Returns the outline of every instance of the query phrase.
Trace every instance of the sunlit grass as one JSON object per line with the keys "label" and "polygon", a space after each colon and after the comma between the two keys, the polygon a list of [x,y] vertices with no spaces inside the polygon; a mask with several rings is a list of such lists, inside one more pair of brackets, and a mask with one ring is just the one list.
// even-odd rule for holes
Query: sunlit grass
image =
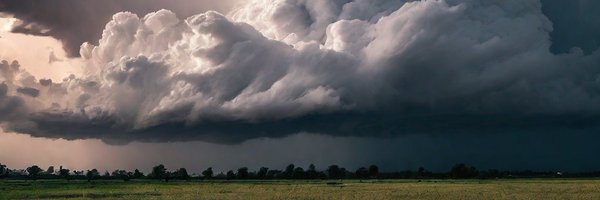
{"label": "sunlit grass", "polygon": [[167,183],[155,181],[132,181],[128,182],[114,181],[95,181],[91,183],[84,181],[0,181],[0,199],[600,199],[600,180],[545,180],[528,179],[524,180],[471,180],[467,181],[439,180],[421,181],[413,180],[391,181],[343,181],[339,184],[326,184],[332,181],[211,181],[173,182]]}

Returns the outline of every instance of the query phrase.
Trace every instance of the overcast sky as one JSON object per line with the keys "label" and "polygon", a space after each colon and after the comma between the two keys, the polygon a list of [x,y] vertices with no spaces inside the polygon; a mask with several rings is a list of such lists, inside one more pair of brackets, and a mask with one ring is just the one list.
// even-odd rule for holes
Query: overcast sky
{"label": "overcast sky", "polygon": [[[328,165],[337,163],[353,167],[374,163],[390,170],[425,167],[441,171],[458,162],[467,162],[484,168],[566,170],[591,170],[600,167],[592,152],[599,150],[592,144],[600,127],[600,55],[599,51],[600,17],[595,11],[600,5],[597,1],[523,0],[482,1],[474,0],[432,0],[410,1],[386,0],[296,0],[206,1],[179,0],[175,1],[143,0],[90,2],[63,0],[49,2],[0,0],[0,59],[7,60],[0,63],[0,124],[5,133],[0,133],[0,161],[22,167],[34,162],[57,165],[61,163],[78,168],[141,168],[161,162],[198,170],[205,167],[234,168],[240,165],[255,167],[262,165],[280,167],[287,163]],[[26,144],[40,144],[26,149]],[[109,163],[96,157],[108,158]]]}

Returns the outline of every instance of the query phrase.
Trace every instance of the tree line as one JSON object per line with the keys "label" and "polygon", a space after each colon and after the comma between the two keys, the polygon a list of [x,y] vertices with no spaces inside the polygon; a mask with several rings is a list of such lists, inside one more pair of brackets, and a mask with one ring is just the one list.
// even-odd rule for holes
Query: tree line
{"label": "tree line", "polygon": [[251,171],[246,167],[239,168],[236,170],[230,170],[226,172],[215,173],[212,168],[208,168],[202,171],[201,174],[189,174],[185,168],[170,170],[161,164],[153,167],[150,173],[147,175],[137,169],[133,171],[122,170],[108,171],[102,173],[96,169],[84,171],[71,170],[61,167],[56,169],[52,165],[45,170],[38,166],[34,165],[25,169],[9,169],[7,166],[0,163],[0,179],[24,179],[28,180],[47,179],[84,180],[90,181],[97,180],[121,180],[128,181],[134,179],[149,179],[162,180],[167,182],[171,180],[258,180],[281,179],[297,179],[301,180],[320,179],[433,179],[487,179],[510,178],[545,178],[568,177],[600,177],[600,172],[571,173],[553,172],[516,171],[484,170],[481,171],[474,167],[464,164],[456,164],[447,172],[432,172],[422,167],[415,170],[409,170],[394,172],[380,172],[378,165],[371,165],[367,167],[361,167],[352,171],[337,165],[331,165],[323,170],[318,170],[315,165],[311,164],[306,169],[292,164],[288,165],[285,169],[281,170],[262,167],[255,171]]}

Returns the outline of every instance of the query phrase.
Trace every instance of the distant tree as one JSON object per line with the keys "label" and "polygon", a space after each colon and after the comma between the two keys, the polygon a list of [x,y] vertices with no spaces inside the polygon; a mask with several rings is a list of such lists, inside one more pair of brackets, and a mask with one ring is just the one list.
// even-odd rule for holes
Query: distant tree
{"label": "distant tree", "polygon": [[235,179],[236,175],[232,170],[229,170],[226,174],[227,181],[228,180]]}
{"label": "distant tree", "polygon": [[349,176],[348,175],[350,172],[347,171],[346,168],[340,168],[339,175],[340,173],[340,179],[344,179]]}
{"label": "distant tree", "polygon": [[19,177],[26,176],[27,174],[26,170],[20,169],[8,169],[8,172],[7,177]]}
{"label": "distant tree", "polygon": [[241,167],[243,168],[239,168],[237,172],[237,177],[240,179],[247,179],[249,174],[248,169],[247,167]]}
{"label": "distant tree", "polygon": [[39,167],[37,165],[33,165],[33,166],[27,168],[26,170],[29,176],[35,178],[37,178],[39,175],[43,170]]}
{"label": "distant tree", "polygon": [[360,167],[362,168],[357,169],[355,173],[356,177],[360,179],[365,179],[369,178],[369,171],[364,167]]}
{"label": "distant tree", "polygon": [[305,172],[303,168],[302,167],[298,167],[294,169],[293,178],[296,179],[304,179],[305,177]]}
{"label": "distant tree", "polygon": [[376,165],[371,165],[369,168],[369,176],[372,178],[378,178],[379,176],[379,167]]}
{"label": "distant tree", "polygon": [[6,165],[4,165],[0,163],[0,178],[4,178],[8,176],[8,171],[9,171]]}
{"label": "distant tree", "polygon": [[165,179],[166,182],[168,182],[168,174],[167,170],[164,165],[161,164],[154,167],[153,168],[151,173],[149,176],[154,179]]}
{"label": "distant tree", "polygon": [[424,167],[419,167],[417,174],[419,177],[423,177],[425,173],[425,171],[426,171]]}
{"label": "distant tree", "polygon": [[135,170],[132,177],[135,179],[139,179],[144,177],[144,174],[137,169],[135,169]]}
{"label": "distant tree", "polygon": [[269,178],[285,178],[285,177],[282,171],[278,170],[268,170],[266,177]]}
{"label": "distant tree", "polygon": [[462,179],[475,178],[479,176],[479,173],[475,167],[469,166],[463,163],[461,163],[453,166],[450,172],[451,177],[455,179]]}
{"label": "distant tree", "polygon": [[310,170],[316,171],[316,166],[314,164],[310,164],[307,171],[312,171]]}
{"label": "distant tree", "polygon": [[417,172],[418,179],[419,178],[430,178],[432,176],[432,172],[431,172],[427,170],[423,167],[420,167]]}
{"label": "distant tree", "polygon": [[84,174],[84,171],[80,171],[74,170],[73,172],[75,176],[80,176]]}
{"label": "distant tree", "polygon": [[125,181],[128,181],[133,178],[134,173],[129,171],[127,173],[127,180]]}
{"label": "distant tree", "polygon": [[125,171],[127,170],[116,170],[112,172],[112,177],[119,179],[121,179],[125,181],[129,181],[131,178],[133,174],[130,172]]}
{"label": "distant tree", "polygon": [[269,168],[263,167],[261,167],[257,173],[257,178],[261,179],[265,179],[267,178],[267,174],[269,170]]}
{"label": "distant tree", "polygon": [[96,169],[91,169],[93,170],[88,170],[86,174],[86,179],[87,177],[88,182],[92,182],[91,181],[96,179],[100,177],[99,171]]}
{"label": "distant tree", "polygon": [[47,170],[46,171],[47,174],[51,175],[55,173],[55,170],[54,166],[49,166]]}
{"label": "distant tree", "polygon": [[175,177],[175,178],[184,180],[188,180],[190,177],[186,169],[184,168],[180,168],[179,170],[175,171],[174,175]]}
{"label": "distant tree", "polygon": [[110,179],[111,175],[108,171],[105,171],[104,175],[103,176],[104,179]]}
{"label": "distant tree", "polygon": [[489,179],[490,178],[499,178],[504,177],[504,174],[500,171],[496,169],[491,169],[486,171],[480,172],[480,176],[483,178]]}
{"label": "distant tree", "polygon": [[319,179],[327,179],[328,178],[328,174],[327,176],[326,172],[323,171],[319,171],[318,174]]}
{"label": "distant tree", "polygon": [[309,179],[315,179],[319,178],[319,174],[317,170],[316,171],[316,166],[314,164],[310,164],[307,171],[306,172],[306,178]]}
{"label": "distant tree", "polygon": [[327,170],[327,174],[330,179],[341,179],[342,177],[341,169],[336,165],[330,165]]}
{"label": "distant tree", "polygon": [[165,174],[164,178],[165,182],[169,182],[169,181],[172,177],[172,173],[168,171],[165,173]]}
{"label": "distant tree", "polygon": [[214,175],[212,168],[210,167],[208,168],[202,172],[202,174],[205,179],[209,179],[213,178],[213,173]]}
{"label": "distant tree", "polygon": [[288,165],[283,173],[284,173],[285,178],[289,178],[287,179],[293,178],[293,172],[294,174],[295,165],[293,164],[289,164],[291,165]]}
{"label": "distant tree", "polygon": [[221,172],[215,175],[213,175],[213,178],[218,179],[226,179],[227,177],[225,173],[223,172]]}
{"label": "distant tree", "polygon": [[70,179],[70,171],[69,169],[65,169],[61,166],[59,170],[59,176],[68,180]]}

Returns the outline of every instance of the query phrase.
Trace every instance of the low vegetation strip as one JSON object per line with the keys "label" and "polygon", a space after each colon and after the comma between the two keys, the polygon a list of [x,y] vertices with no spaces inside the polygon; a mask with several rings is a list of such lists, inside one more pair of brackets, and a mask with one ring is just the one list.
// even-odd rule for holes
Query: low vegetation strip
{"label": "low vegetation strip", "polygon": [[450,199],[591,199],[600,199],[600,180],[558,179],[501,179],[499,180],[386,180],[382,181],[376,180],[361,181],[357,180],[341,180],[337,181],[325,180],[320,181],[310,180],[274,180],[266,181],[242,180],[184,181],[176,181],[166,182],[147,180],[133,180],[128,182],[118,181],[98,181],[92,182],[72,180],[68,181],[61,180],[13,181],[5,180],[0,182],[0,199]]}

